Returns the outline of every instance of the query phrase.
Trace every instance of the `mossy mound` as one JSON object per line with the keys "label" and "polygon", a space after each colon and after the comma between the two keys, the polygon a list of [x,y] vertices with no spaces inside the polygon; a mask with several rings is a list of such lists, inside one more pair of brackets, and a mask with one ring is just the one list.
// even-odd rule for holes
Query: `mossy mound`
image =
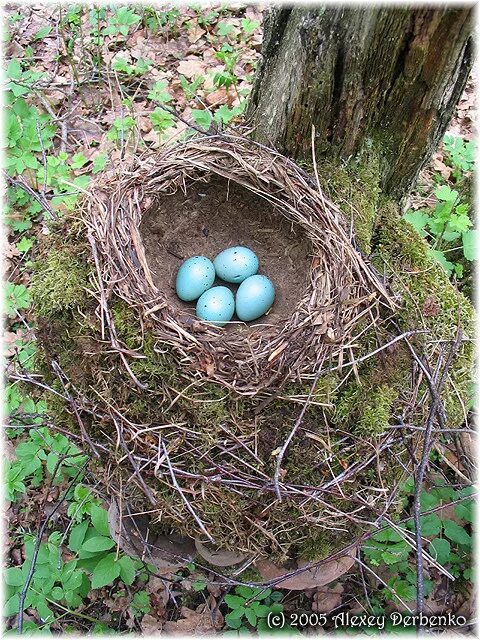
{"label": "mossy mound", "polygon": [[[421,425],[428,411],[428,395],[404,341],[392,341],[400,331],[426,331],[410,336],[413,347],[434,365],[445,341],[452,341],[460,325],[466,337],[473,335],[473,312],[469,302],[452,288],[445,273],[428,258],[426,243],[402,221],[396,205],[383,199],[374,179],[375,164],[359,173],[354,167],[323,166],[322,176],[331,175],[332,194],[348,216],[353,213],[362,250],[369,253],[378,271],[388,275],[392,291],[397,295],[398,311],[373,318],[366,314],[349,343],[354,366],[331,366],[318,381],[302,421],[282,459],[279,482],[284,493],[279,501],[274,480],[278,456],[310,392],[311,377],[296,377],[282,387],[249,398],[187,367],[180,367],[170,342],[157,333],[148,316],[110,291],[107,305],[114,320],[118,348],[113,350],[102,325],[102,301],[95,286],[98,274],[82,225],[67,218],[50,232],[37,255],[33,291],[43,355],[39,364],[52,388],[63,390],[50,364],[57,361],[74,391],[85,428],[103,457],[93,463],[112,486],[121,487],[125,497],[151,513],[158,526],[205,539],[207,534],[225,548],[270,555],[279,560],[295,557],[318,559],[345,545],[380,516],[389,500],[388,489],[403,479],[412,463],[404,442],[415,439],[419,431],[397,430],[399,424]],[[464,341],[443,392],[448,426],[460,426],[471,383],[472,345]],[[62,425],[78,436],[80,427],[72,411],[53,395],[49,406]],[[392,344],[369,359],[368,354],[387,342]],[[425,312],[427,302],[433,301],[434,314]]]}

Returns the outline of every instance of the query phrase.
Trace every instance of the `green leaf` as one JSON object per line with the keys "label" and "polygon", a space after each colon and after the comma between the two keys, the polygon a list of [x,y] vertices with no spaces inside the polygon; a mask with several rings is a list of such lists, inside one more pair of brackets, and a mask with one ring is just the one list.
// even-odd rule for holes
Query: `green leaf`
{"label": "green leaf", "polygon": [[389,551],[385,551],[381,553],[381,557],[385,563],[385,564],[390,565],[397,563],[404,559],[403,555],[390,553]]}
{"label": "green leaf", "polygon": [[7,282],[5,286],[6,300],[5,311],[8,316],[15,317],[16,313],[16,310],[29,308],[31,301],[30,291],[23,285],[17,285],[10,282]]}
{"label": "green leaf", "polygon": [[97,589],[112,583],[120,575],[121,567],[118,561],[116,561],[116,553],[111,553],[99,561],[93,571],[92,580],[92,589]]}
{"label": "green leaf", "polygon": [[33,38],[35,40],[40,40],[44,38],[48,35],[49,35],[52,30],[52,26],[50,25],[46,25],[38,30],[35,34]]}
{"label": "green leaf", "polygon": [[435,190],[434,193],[438,200],[452,203],[456,201],[459,195],[457,190],[452,190],[448,185],[443,185]]}
{"label": "green leaf", "polygon": [[219,22],[217,25],[217,35],[222,36],[227,36],[233,31],[234,27],[233,25],[227,22]]}
{"label": "green leaf", "polygon": [[206,588],[207,584],[206,581],[202,580],[197,580],[193,582],[192,581],[192,586],[193,590],[198,592],[202,591]]}
{"label": "green leaf", "polygon": [[104,536],[95,536],[84,542],[82,546],[83,550],[88,552],[95,553],[107,550],[112,548],[116,544],[112,538]]}
{"label": "green leaf", "polygon": [[454,509],[455,515],[460,519],[472,523],[473,521],[473,508],[474,504],[472,500],[470,500],[457,504]]}
{"label": "green leaf", "polygon": [[78,154],[76,154],[72,157],[71,164],[72,169],[77,169],[81,168],[90,161],[81,153]]}
{"label": "green leaf", "polygon": [[425,232],[425,228],[430,220],[430,216],[424,210],[420,209],[415,211],[413,210],[408,210],[403,216],[406,221],[413,226],[416,230],[422,237],[426,237],[427,233]]}
{"label": "green leaf", "polygon": [[236,609],[245,605],[245,599],[239,596],[229,594],[225,596],[224,600],[227,605],[232,609]]}
{"label": "green leaf", "polygon": [[105,168],[107,160],[107,153],[100,153],[95,156],[93,163],[92,174],[96,174],[100,172]]}
{"label": "green leaf", "polygon": [[140,591],[136,593],[135,592],[132,603],[132,607],[136,613],[136,615],[142,614],[147,614],[150,610],[150,597],[146,591]]}
{"label": "green leaf", "polygon": [[46,466],[47,464],[47,469],[52,476],[55,471],[58,473],[58,469],[57,465],[59,461],[59,455],[53,452],[50,452],[47,457]]}
{"label": "green leaf", "polygon": [[429,544],[429,552],[432,557],[438,561],[441,565],[445,565],[449,560],[451,551],[451,547],[449,541],[445,539],[441,538],[434,538]]}
{"label": "green leaf", "polygon": [[9,617],[19,612],[19,597],[18,592],[8,599],[4,606],[3,613],[4,617]]}
{"label": "green leaf", "polygon": [[108,515],[106,510],[96,504],[92,504],[90,508],[90,514],[93,525],[97,532],[104,536],[110,537],[110,531],[108,521]]}
{"label": "green leaf", "polygon": [[212,121],[212,117],[211,113],[207,110],[203,110],[193,109],[191,113],[192,117],[197,125],[201,127],[206,130],[208,130],[210,126]]}
{"label": "green leaf", "polygon": [[372,536],[373,540],[381,542],[400,542],[405,539],[396,531],[392,527],[388,527]]}
{"label": "green leaf", "polygon": [[165,81],[156,81],[147,95],[148,99],[156,102],[163,103],[167,103],[172,100],[172,96],[166,90],[168,83]]}
{"label": "green leaf", "polygon": [[129,585],[133,584],[135,578],[136,572],[133,560],[127,556],[122,556],[118,561],[120,565],[120,577],[125,584]]}
{"label": "green leaf", "polygon": [[248,35],[250,35],[260,26],[260,22],[255,20],[247,19],[249,18],[245,18],[241,20],[241,24],[243,31]]}
{"label": "green leaf", "polygon": [[423,536],[428,537],[433,535],[437,535],[441,532],[442,522],[438,515],[434,513],[420,518],[421,532]]}
{"label": "green leaf", "polygon": [[26,578],[22,571],[19,567],[10,567],[5,569],[3,573],[6,584],[12,586],[22,586],[25,582]]}
{"label": "green leaf", "polygon": [[158,132],[162,132],[174,124],[174,119],[172,114],[165,111],[158,106],[150,115],[150,119],[152,123],[154,129]]}
{"label": "green leaf", "polygon": [[445,520],[443,523],[443,527],[446,538],[447,537],[453,542],[458,544],[471,546],[472,542],[471,536],[466,532],[464,528],[459,525],[455,522],[450,520]]}
{"label": "green leaf", "polygon": [[477,258],[476,245],[477,247],[477,230],[473,229],[474,230],[469,230],[462,234],[463,253],[466,260],[472,261]]}
{"label": "green leaf", "polygon": [[465,232],[471,227],[473,223],[469,218],[467,214],[451,214],[448,223],[448,227],[451,231],[460,233]]}
{"label": "green leaf", "polygon": [[241,618],[242,618],[244,610],[242,612],[240,616],[236,615],[235,614],[239,611],[237,610],[233,611],[235,612],[231,612],[226,615],[224,619],[227,626],[233,629],[237,629],[241,626],[242,622]]}
{"label": "green leaf", "polygon": [[445,254],[441,251],[430,248],[428,250],[428,255],[440,264],[444,269],[450,276],[454,268],[454,264],[446,259]]}
{"label": "green leaf", "polygon": [[257,620],[257,616],[254,611],[254,610],[250,608],[246,608],[245,612],[245,616],[250,624],[254,627],[256,626]]}
{"label": "green leaf", "polygon": [[272,608],[256,601],[252,603],[251,607],[254,611],[257,616],[260,617],[266,617]]}

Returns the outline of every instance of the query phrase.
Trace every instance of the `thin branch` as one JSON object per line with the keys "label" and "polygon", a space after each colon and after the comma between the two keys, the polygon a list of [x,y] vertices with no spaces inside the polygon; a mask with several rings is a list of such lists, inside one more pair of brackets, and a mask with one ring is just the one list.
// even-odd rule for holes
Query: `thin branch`
{"label": "thin branch", "polygon": [[52,511],[46,518],[41,526],[37,536],[32,556],[32,559],[27,578],[19,595],[19,606],[18,629],[19,634],[23,634],[23,628],[24,606],[26,595],[33,577],[42,539],[48,523],[59,509],[65,500],[71,488],[83,472],[89,462],[86,461],[69,483],[69,484],[62,497]]}

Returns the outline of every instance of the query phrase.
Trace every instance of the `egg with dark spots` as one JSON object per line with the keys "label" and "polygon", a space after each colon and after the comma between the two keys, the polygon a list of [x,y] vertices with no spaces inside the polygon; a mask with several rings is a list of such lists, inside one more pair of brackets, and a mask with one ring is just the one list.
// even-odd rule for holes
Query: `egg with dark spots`
{"label": "egg with dark spots", "polygon": [[181,300],[188,301],[192,301],[198,299],[205,291],[211,287],[215,279],[215,269],[212,261],[203,256],[194,256],[184,261],[180,267],[176,277],[176,293]]}
{"label": "egg with dark spots", "polygon": [[251,249],[241,246],[236,246],[227,249],[218,254],[215,258],[213,262],[217,276],[224,281],[232,283],[241,283],[247,278],[257,273],[259,266],[259,261],[256,255]]}
{"label": "egg with dark spots", "polygon": [[196,310],[197,316],[203,320],[219,326],[223,326],[232,319],[235,309],[235,302],[233,293],[226,286],[215,286],[203,293],[197,301]]}
{"label": "egg with dark spots", "polygon": [[239,319],[246,322],[254,320],[265,314],[273,305],[275,297],[275,289],[270,279],[263,275],[258,274],[249,277],[242,282],[239,287],[237,292],[235,301],[236,313]]}

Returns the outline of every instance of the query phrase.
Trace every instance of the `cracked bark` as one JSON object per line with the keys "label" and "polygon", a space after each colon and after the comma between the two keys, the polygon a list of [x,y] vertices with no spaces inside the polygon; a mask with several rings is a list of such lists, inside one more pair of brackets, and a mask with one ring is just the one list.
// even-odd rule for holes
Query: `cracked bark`
{"label": "cracked bark", "polygon": [[262,54],[247,112],[255,129],[253,135],[256,140],[269,144],[297,159],[310,158],[311,125],[315,124],[317,153],[338,154],[346,159],[374,145],[381,155],[382,186],[387,193],[400,198],[412,187],[422,166],[428,161],[443,135],[467,80],[473,61],[472,8],[324,8],[309,6],[271,8],[267,13]]}

